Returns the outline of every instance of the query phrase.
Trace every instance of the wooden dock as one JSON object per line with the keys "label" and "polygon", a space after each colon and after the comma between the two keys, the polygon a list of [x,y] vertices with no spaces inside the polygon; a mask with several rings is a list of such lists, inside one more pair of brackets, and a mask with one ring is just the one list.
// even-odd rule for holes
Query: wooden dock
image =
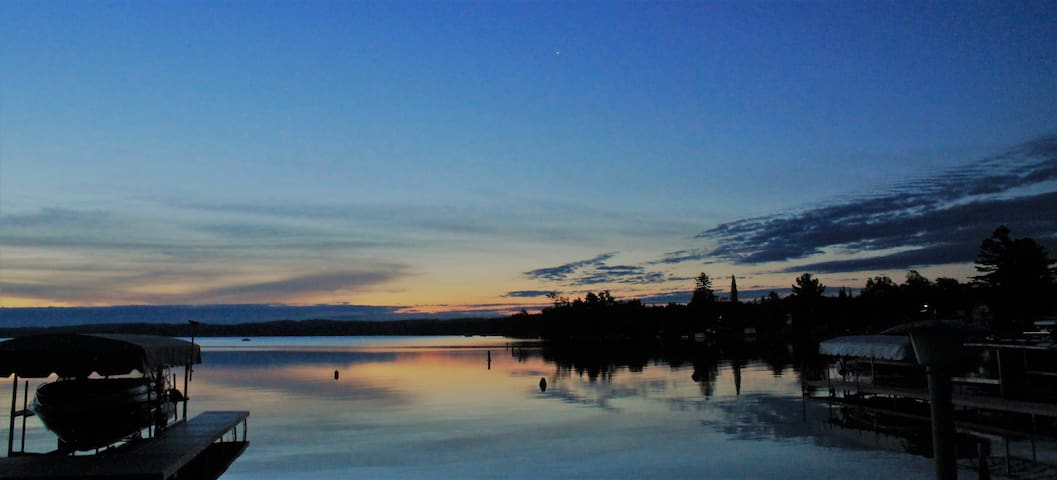
{"label": "wooden dock", "polygon": [[[247,411],[210,411],[160,432],[153,438],[135,442],[94,455],[61,455],[41,454],[18,456],[0,459],[0,479],[37,479],[60,480],[114,479],[123,480],[216,479],[247,448],[246,427]],[[241,440],[238,433],[238,425],[244,426]]]}
{"label": "wooden dock", "polygon": [[[973,395],[954,393],[951,398],[954,406],[1044,416],[1057,418],[1057,405],[1049,403],[1033,402],[978,395]],[[885,386],[854,382],[820,380],[822,381],[806,381],[805,385],[825,390],[832,389],[837,392],[844,392],[901,397],[929,401],[929,395],[927,390],[892,386]]]}

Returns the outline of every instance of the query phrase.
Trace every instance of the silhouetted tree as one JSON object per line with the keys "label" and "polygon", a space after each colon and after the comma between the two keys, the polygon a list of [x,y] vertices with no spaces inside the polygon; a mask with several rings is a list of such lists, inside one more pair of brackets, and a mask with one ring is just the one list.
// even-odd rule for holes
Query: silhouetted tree
{"label": "silhouetted tree", "polygon": [[568,297],[561,296],[559,291],[551,291],[546,294],[546,297],[552,300],[554,308],[559,308],[570,304]]}
{"label": "silhouetted tree", "polygon": [[928,318],[934,316],[935,310],[935,305],[931,305],[932,301],[931,299],[934,295],[932,283],[918,272],[915,270],[909,270],[906,275],[906,280],[900,287],[902,307],[905,313],[912,317],[923,318]]}
{"label": "silhouetted tree", "polygon": [[906,275],[906,279],[903,285],[909,288],[921,290],[926,290],[931,286],[931,282],[917,271],[915,270],[909,270]]}
{"label": "silhouetted tree", "polygon": [[795,283],[792,286],[792,293],[799,298],[804,299],[821,297],[826,287],[817,279],[813,278],[810,273],[804,273],[795,279]]}
{"label": "silhouetted tree", "polygon": [[880,298],[887,297],[892,298],[898,294],[898,287],[890,277],[881,275],[868,279],[859,296],[871,298]]}
{"label": "silhouetted tree", "polygon": [[712,281],[706,273],[702,272],[695,279],[695,288],[688,306],[692,316],[687,318],[681,323],[680,328],[686,335],[718,327],[717,319],[719,315],[716,296],[712,288]]}
{"label": "silhouetted tree", "polygon": [[937,316],[944,318],[950,318],[965,317],[968,313],[971,301],[968,285],[960,283],[957,279],[944,277],[940,277],[935,280],[933,287],[935,297],[932,301],[935,305],[935,309]]}
{"label": "silhouetted tree", "polygon": [[695,279],[695,288],[692,297],[690,301],[690,305],[696,307],[715,303],[716,299],[712,286],[711,280],[707,274],[702,272]]}
{"label": "silhouetted tree", "polygon": [[1010,229],[1000,225],[990,236],[982,241],[976,260],[975,269],[982,274],[972,278],[976,283],[990,290],[998,314],[1006,316],[1006,321],[1014,323],[1009,326],[1026,327],[1030,316],[1045,312],[1051,306],[1057,270],[1053,267],[1055,260],[1049,258],[1047,251],[1032,238],[1026,237],[1016,239],[1012,238]]}
{"label": "silhouetted tree", "polygon": [[899,287],[889,276],[881,275],[868,279],[858,298],[859,309],[865,321],[864,325],[867,330],[875,332],[907,321],[909,317],[901,305]]}
{"label": "silhouetted tree", "polygon": [[584,302],[589,306],[594,306],[602,304],[598,295],[593,292],[589,292],[585,295]]}

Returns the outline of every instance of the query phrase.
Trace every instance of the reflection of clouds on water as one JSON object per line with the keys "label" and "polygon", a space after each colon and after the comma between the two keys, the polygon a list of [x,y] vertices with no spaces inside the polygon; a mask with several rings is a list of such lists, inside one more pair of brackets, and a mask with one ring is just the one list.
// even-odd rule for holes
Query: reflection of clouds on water
{"label": "reflection of clouds on water", "polygon": [[245,400],[244,395],[277,395],[287,401],[310,400],[316,401],[321,400],[401,404],[410,401],[400,390],[381,385],[377,385],[370,381],[355,379],[349,375],[343,376],[336,382],[326,377],[326,372],[311,370],[319,375],[308,376],[301,372],[289,370],[281,371],[253,371],[224,369],[199,374],[200,378],[191,383],[191,392],[200,395],[203,390],[215,391],[219,396],[230,396],[231,400],[238,403]]}
{"label": "reflection of clouds on water", "polygon": [[563,402],[574,405],[594,407],[600,408],[604,410],[616,410],[610,403],[613,397],[608,395],[588,395],[568,388],[560,387],[548,387],[547,391],[539,394],[542,397],[546,398],[557,399]]}
{"label": "reflection of clouds on water", "polygon": [[543,397],[555,398],[570,404],[595,407],[607,410],[621,410],[612,403],[617,400],[632,399],[646,399],[656,396],[662,396],[673,387],[671,380],[667,378],[657,378],[635,373],[620,374],[619,370],[614,370],[605,382],[600,382],[590,377],[563,375],[559,375],[555,382],[550,383],[545,393],[539,395]]}
{"label": "reflection of clouds on water", "polygon": [[815,445],[854,450],[873,450],[880,448],[903,452],[909,451],[904,440],[871,432],[864,436],[863,431],[840,427],[828,421],[829,417],[828,408],[824,403],[792,397],[763,394],[748,394],[735,399],[716,401],[701,401],[685,400],[673,403],[673,408],[680,410],[708,411],[711,415],[700,420],[700,425],[738,440],[750,441],[804,439]]}
{"label": "reflection of clouds on water", "polygon": [[[196,381],[191,384],[191,391],[198,390],[198,384],[205,382],[224,387],[210,389],[219,392],[240,388],[255,392],[260,392],[271,396],[321,398],[352,401],[381,401],[398,403],[407,401],[406,395],[391,386],[379,385],[372,381],[357,377],[356,369],[378,362],[392,361],[396,356],[389,354],[371,354],[340,352],[312,352],[253,351],[249,352],[210,352],[208,368],[197,368]],[[343,373],[336,382],[333,375],[335,370]]]}
{"label": "reflection of clouds on water", "polygon": [[398,354],[390,352],[357,352],[323,351],[271,350],[224,350],[220,351],[207,351],[203,354],[204,362],[209,368],[229,366],[249,366],[254,367],[306,365],[344,365],[362,363],[391,362],[396,360]]}
{"label": "reflection of clouds on water", "polygon": [[537,378],[555,374],[553,369],[548,370],[542,369],[524,369],[518,368],[509,370],[509,374],[511,377],[522,378],[522,377]]}
{"label": "reflection of clouds on water", "polygon": [[747,394],[732,400],[709,402],[709,407],[720,415],[715,418],[700,420],[702,425],[741,440],[759,440],[810,436],[813,432],[809,422],[804,419],[804,400],[800,399],[763,394]]}

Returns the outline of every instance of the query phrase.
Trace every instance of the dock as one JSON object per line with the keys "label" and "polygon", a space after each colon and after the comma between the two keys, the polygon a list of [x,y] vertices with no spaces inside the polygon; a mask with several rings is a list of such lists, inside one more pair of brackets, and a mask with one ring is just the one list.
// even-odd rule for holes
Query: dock
{"label": "dock", "polygon": [[[960,394],[956,393],[952,395],[952,403],[957,407],[971,408],[1052,417],[1057,418],[1057,405],[1049,403],[1035,402],[977,395]],[[928,391],[924,389],[876,385],[864,383],[833,380],[829,381],[807,381],[804,385],[825,390],[863,394],[893,396],[928,401],[929,399]]]}
{"label": "dock", "polygon": [[[152,438],[137,441],[93,455],[65,455],[43,454],[22,455],[0,459],[0,479],[34,479],[63,480],[114,479],[121,480],[160,480],[217,479],[248,446],[246,435],[246,423],[249,411],[209,411],[160,431]],[[242,425],[241,439],[237,428]]]}

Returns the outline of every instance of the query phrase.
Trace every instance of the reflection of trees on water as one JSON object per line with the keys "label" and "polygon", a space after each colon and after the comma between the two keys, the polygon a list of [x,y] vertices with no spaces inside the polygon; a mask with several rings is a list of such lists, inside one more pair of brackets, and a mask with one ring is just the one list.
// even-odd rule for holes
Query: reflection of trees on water
{"label": "reflection of trees on water", "polygon": [[[612,409],[611,401],[620,398],[647,397],[653,392],[669,390],[673,379],[677,381],[693,381],[702,393],[700,398],[709,399],[715,395],[721,369],[730,367],[735,394],[741,394],[741,369],[751,364],[764,364],[777,376],[783,375],[799,362],[795,349],[785,344],[754,344],[712,345],[697,343],[664,344],[660,343],[563,343],[547,342],[536,348],[512,348],[509,353],[520,362],[526,362],[538,357],[554,367],[545,394],[571,404]],[[647,367],[689,371],[685,377],[639,381],[629,386],[617,380],[618,376],[645,371]],[[577,378],[585,381],[570,383],[561,380]]]}
{"label": "reflection of trees on water", "polygon": [[766,363],[777,378],[791,369],[797,370],[804,361],[797,353],[805,349],[810,350],[812,359],[816,347],[812,345],[799,349],[787,344],[762,343],[755,344],[712,345],[693,343],[667,344],[657,343],[608,343],[582,344],[544,343],[539,349],[513,349],[511,355],[523,362],[536,356],[556,366],[555,378],[565,378],[573,376],[586,377],[591,382],[612,382],[614,375],[623,370],[634,373],[643,371],[647,366],[668,366],[672,368],[693,367],[692,380],[701,385],[703,395],[711,397],[719,366],[727,363],[733,368],[736,389],[740,391],[740,369],[750,362]]}
{"label": "reflection of trees on water", "polygon": [[632,372],[640,372],[656,358],[656,353],[647,347],[631,347],[613,344],[583,346],[545,345],[539,352],[543,360],[556,365],[556,374],[558,378],[566,378],[574,374],[581,377],[585,376],[592,382],[601,381],[607,383],[611,382],[615,373],[621,369],[626,369]]}

